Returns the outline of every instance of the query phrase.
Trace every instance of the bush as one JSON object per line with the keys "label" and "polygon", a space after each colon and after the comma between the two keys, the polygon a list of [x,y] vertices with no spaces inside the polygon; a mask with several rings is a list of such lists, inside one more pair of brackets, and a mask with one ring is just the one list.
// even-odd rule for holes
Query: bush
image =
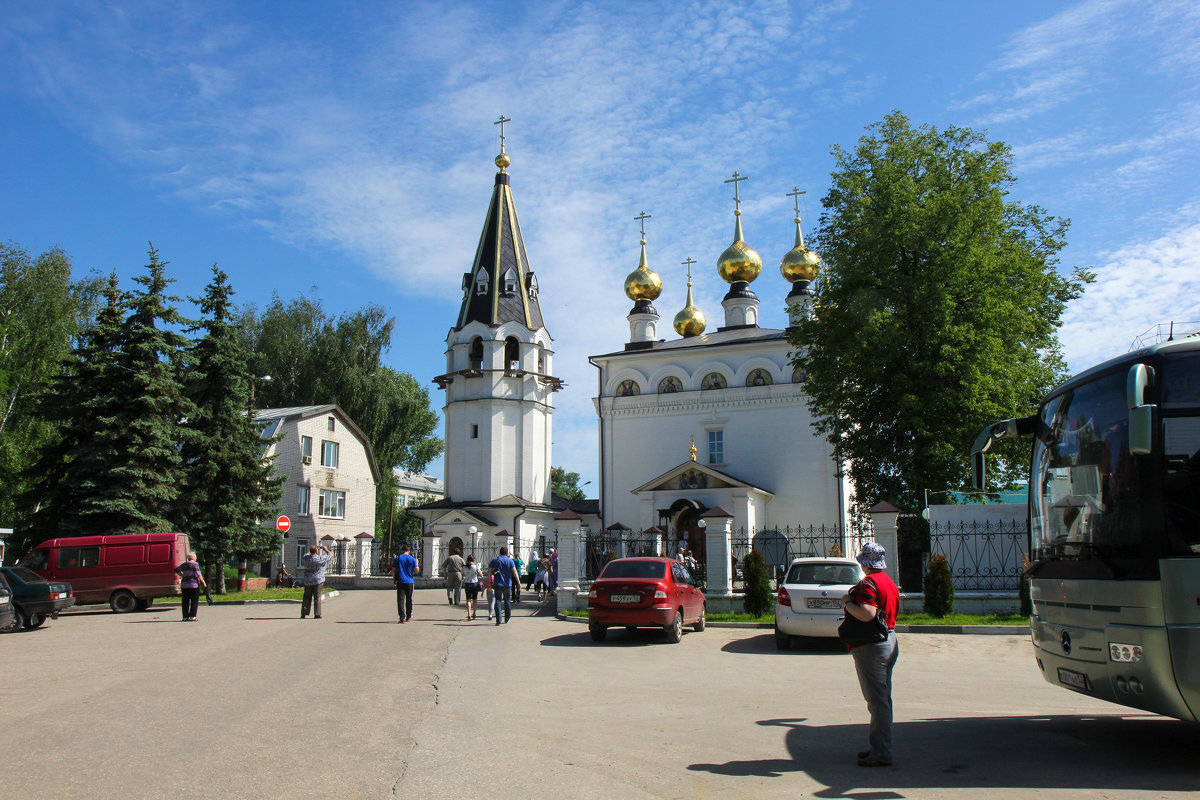
{"label": "bush", "polygon": [[745,557],[743,561],[744,568],[743,575],[745,585],[744,608],[747,613],[757,616],[766,614],[773,604],[773,599],[766,565],[763,555],[755,550],[751,550]]}
{"label": "bush", "polygon": [[952,575],[948,561],[944,555],[934,553],[930,558],[924,578],[924,611],[934,617],[940,618],[954,612],[954,591]]}

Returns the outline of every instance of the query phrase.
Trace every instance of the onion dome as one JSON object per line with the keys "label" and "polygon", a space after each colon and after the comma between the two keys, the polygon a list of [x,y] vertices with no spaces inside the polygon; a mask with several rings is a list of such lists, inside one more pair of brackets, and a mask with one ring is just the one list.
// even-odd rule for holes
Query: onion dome
{"label": "onion dome", "polygon": [[795,220],[796,226],[795,246],[785,254],[780,264],[780,271],[785,280],[791,283],[799,281],[814,281],[819,271],[821,260],[817,253],[809,249],[805,246],[801,228],[801,221],[798,215]]}
{"label": "onion dome", "polygon": [[751,282],[760,274],[762,267],[762,260],[759,254],[744,242],[740,217],[740,211],[735,211],[735,227],[734,242],[722,253],[717,262],[718,272],[721,278],[731,284],[740,281]]}
{"label": "onion dome", "polygon": [[673,325],[676,332],[686,338],[698,335],[703,332],[706,326],[706,320],[703,312],[694,306],[690,279],[687,285],[686,306],[675,316]]}
{"label": "onion dome", "polygon": [[496,156],[494,162],[498,168],[500,168],[503,172],[511,163],[511,158],[503,151]]}
{"label": "onion dome", "polygon": [[662,289],[662,282],[660,276],[648,267],[645,238],[641,242],[641,253],[638,267],[626,277],[624,285],[624,291],[629,298],[635,301],[644,300],[653,301],[660,296]]}

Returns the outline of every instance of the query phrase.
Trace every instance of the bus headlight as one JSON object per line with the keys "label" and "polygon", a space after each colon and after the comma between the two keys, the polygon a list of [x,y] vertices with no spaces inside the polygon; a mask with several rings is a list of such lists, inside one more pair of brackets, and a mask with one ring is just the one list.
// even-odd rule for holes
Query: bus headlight
{"label": "bus headlight", "polygon": [[1140,645],[1117,643],[1109,642],[1110,661],[1124,663],[1140,662],[1143,657],[1143,649]]}

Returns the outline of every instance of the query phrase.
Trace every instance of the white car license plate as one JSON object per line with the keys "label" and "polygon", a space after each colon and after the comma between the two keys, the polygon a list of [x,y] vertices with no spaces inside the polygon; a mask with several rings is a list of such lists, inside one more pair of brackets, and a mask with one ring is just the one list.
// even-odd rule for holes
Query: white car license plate
{"label": "white car license plate", "polygon": [[617,603],[635,603],[640,601],[641,596],[637,594],[614,594],[609,596],[610,602]]}
{"label": "white car license plate", "polygon": [[807,598],[806,603],[807,607],[811,609],[841,609],[841,603],[840,598]]}
{"label": "white car license plate", "polygon": [[1058,676],[1060,683],[1078,689],[1085,691],[1090,691],[1090,685],[1087,676],[1083,673],[1059,667],[1058,670]]}

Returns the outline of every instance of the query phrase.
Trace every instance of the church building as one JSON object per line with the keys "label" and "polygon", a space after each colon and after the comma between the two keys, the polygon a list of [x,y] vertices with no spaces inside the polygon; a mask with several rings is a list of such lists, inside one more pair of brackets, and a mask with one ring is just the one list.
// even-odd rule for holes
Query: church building
{"label": "church building", "polygon": [[[730,286],[723,300],[724,324],[709,332],[705,314],[693,304],[689,257],[686,305],[672,320],[678,338],[659,339],[659,313],[652,304],[662,293],[662,280],[648,265],[643,213],[640,264],[625,280],[625,293],[635,303],[628,315],[631,336],[622,349],[590,357],[599,372],[599,396],[594,399],[599,421],[601,514],[604,526],[642,531],[655,527],[673,544],[682,538],[703,561],[705,545],[703,512],[719,507],[733,516],[733,528],[756,532],[812,525],[845,525],[845,481],[828,442],[814,430],[804,391],[804,375],[791,366],[788,331],[758,326],[759,297],[749,287],[762,271],[762,257],[744,241],[738,185],[744,178],[734,172],[735,201],[733,242],[716,261],[717,272]],[[820,258],[804,245],[797,203],[795,247],[782,257],[780,288],[791,285],[785,301],[792,324],[810,312]]]}

